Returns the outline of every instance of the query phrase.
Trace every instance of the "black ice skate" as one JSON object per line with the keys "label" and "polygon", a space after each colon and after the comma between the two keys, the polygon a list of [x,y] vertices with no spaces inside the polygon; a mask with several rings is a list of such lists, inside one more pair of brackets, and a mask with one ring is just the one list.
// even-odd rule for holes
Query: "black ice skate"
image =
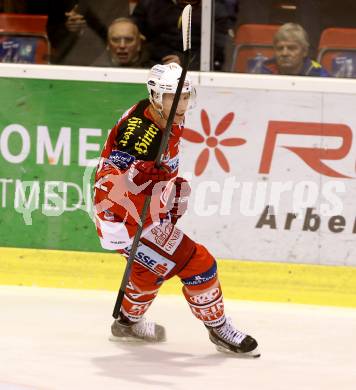
{"label": "black ice skate", "polygon": [[252,357],[256,358],[261,356],[257,349],[258,344],[256,340],[250,336],[245,334],[234,327],[232,323],[230,318],[227,318],[225,323],[221,326],[216,328],[207,327],[209,332],[209,337],[212,342],[216,345],[216,349],[221,352],[227,352],[232,353],[241,354],[241,356]]}
{"label": "black ice skate", "polygon": [[144,317],[138,322],[134,323],[126,320],[119,317],[118,319],[114,321],[111,327],[112,337],[111,335],[110,340],[114,341],[137,342],[162,342],[166,340],[165,329],[164,327],[153,322],[147,321]]}

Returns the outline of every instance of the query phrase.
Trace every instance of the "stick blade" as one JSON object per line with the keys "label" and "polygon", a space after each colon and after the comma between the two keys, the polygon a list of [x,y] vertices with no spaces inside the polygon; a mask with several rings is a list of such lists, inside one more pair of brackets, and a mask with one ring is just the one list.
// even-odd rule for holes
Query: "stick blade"
{"label": "stick blade", "polygon": [[191,25],[192,11],[192,7],[190,4],[184,7],[182,14],[182,26],[183,46],[183,50],[184,52],[191,49]]}

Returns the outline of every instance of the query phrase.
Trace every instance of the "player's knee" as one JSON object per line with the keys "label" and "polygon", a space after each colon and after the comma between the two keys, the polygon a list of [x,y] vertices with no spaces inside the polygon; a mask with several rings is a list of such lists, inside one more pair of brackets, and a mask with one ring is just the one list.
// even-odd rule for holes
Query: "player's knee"
{"label": "player's knee", "polygon": [[207,249],[206,247],[197,243],[195,244],[196,248],[195,252],[193,256],[195,261],[197,262],[207,269],[214,266],[214,264],[216,268],[216,261],[215,259]]}

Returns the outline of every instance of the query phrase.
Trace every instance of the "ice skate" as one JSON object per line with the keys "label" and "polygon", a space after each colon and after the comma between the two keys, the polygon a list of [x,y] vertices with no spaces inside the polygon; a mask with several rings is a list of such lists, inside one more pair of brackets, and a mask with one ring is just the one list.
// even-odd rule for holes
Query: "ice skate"
{"label": "ice skate", "polygon": [[210,340],[216,345],[216,349],[221,352],[239,354],[243,357],[251,357],[256,358],[261,356],[257,348],[258,345],[256,340],[250,336],[245,334],[234,327],[232,323],[230,318],[227,318],[225,323],[221,326],[217,328],[208,327],[209,335]]}
{"label": "ice skate", "polygon": [[147,320],[143,318],[138,322],[135,323],[124,320],[120,318],[114,321],[111,327],[112,336],[109,337],[111,341],[139,342],[161,342],[166,341],[166,336],[164,327],[153,322]]}

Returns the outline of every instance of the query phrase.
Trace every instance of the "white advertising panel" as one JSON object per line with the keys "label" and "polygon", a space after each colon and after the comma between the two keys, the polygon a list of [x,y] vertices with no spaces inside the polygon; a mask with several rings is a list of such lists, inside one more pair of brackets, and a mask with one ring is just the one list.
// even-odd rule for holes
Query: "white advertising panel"
{"label": "white advertising panel", "polygon": [[355,203],[356,183],[355,163],[356,159],[356,133],[355,96],[351,94],[293,91],[205,87],[201,85],[197,91],[197,108],[188,114],[186,131],[182,142],[181,173],[190,178],[193,190],[188,211],[180,223],[186,232],[199,242],[206,244],[213,254],[219,257],[250,260],[347,265],[356,265],[356,207]]}

